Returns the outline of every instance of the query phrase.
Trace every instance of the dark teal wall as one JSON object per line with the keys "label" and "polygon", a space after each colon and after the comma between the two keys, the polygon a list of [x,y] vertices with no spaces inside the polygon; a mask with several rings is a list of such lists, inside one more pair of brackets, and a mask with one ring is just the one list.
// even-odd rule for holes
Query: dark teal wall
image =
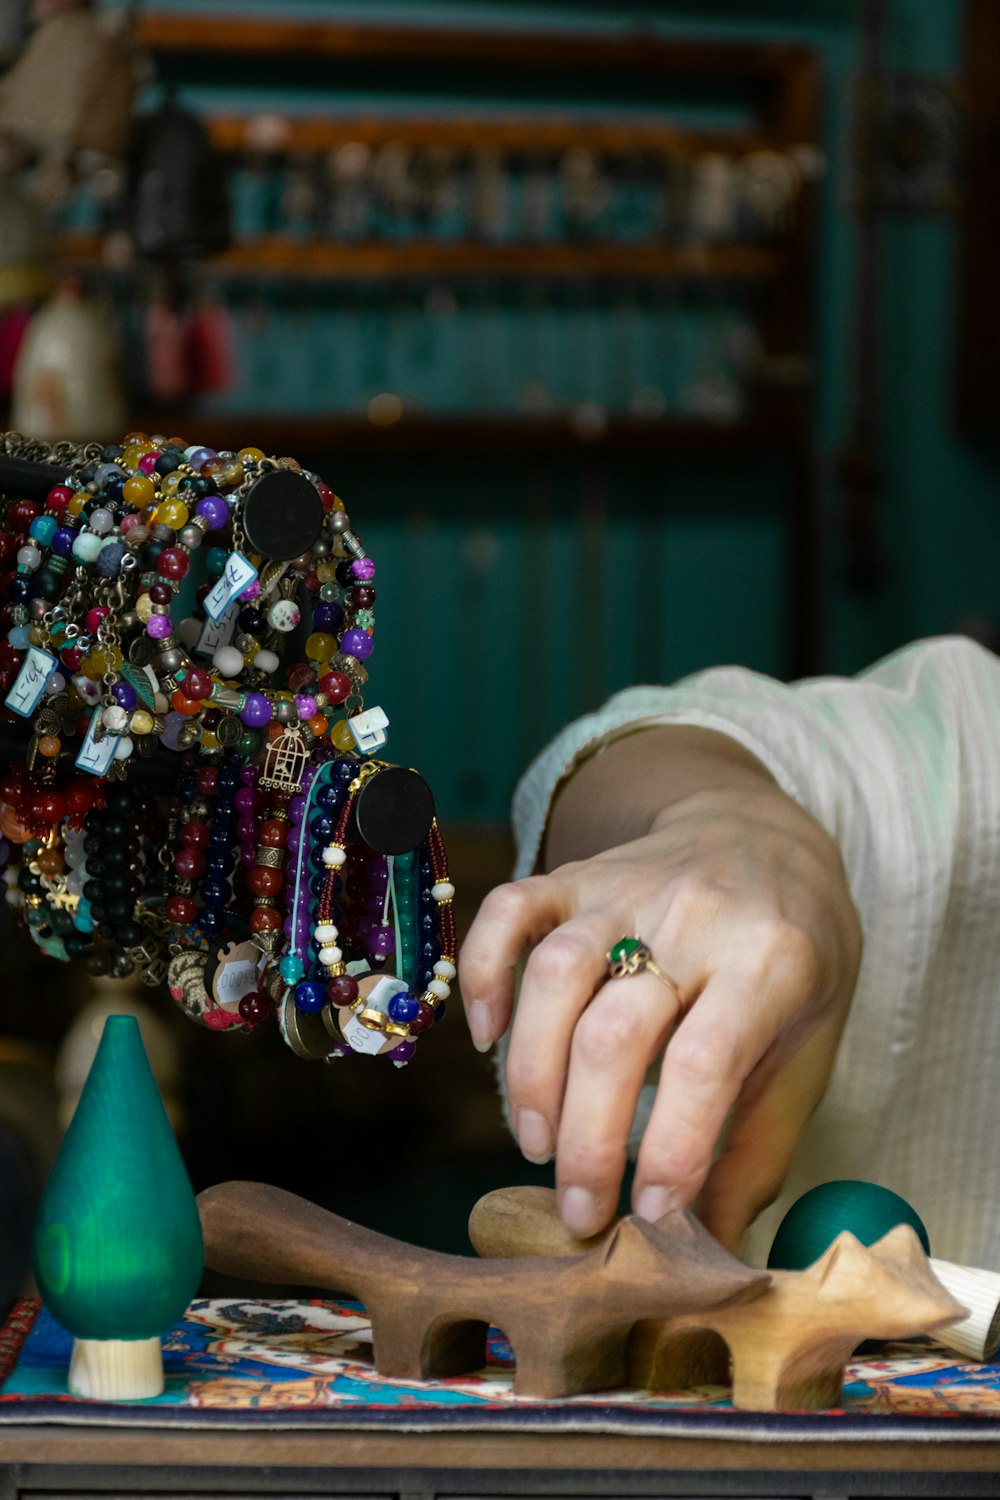
{"label": "dark teal wall", "polygon": [[[603,470],[585,462],[554,466],[453,461],[444,453],[431,462],[330,462],[329,481],[342,491],[380,568],[379,642],[372,681],[394,724],[393,754],[429,769],[446,815],[502,818],[516,772],[559,722],[630,681],[673,676],[728,659],[780,674],[785,662],[785,535],[780,512],[790,479],[779,463],[757,459],[721,467],[684,459],[660,472]],[[215,1],[210,8],[239,15],[274,12],[384,20],[605,29],[648,23],[665,33],[800,40],[820,51],[825,75],[824,142],[827,154],[817,278],[820,462],[831,541],[829,664],[849,672],[913,637],[952,629],[969,614],[1000,615],[1000,475],[996,464],[956,438],[950,413],[957,222],[924,215],[890,218],[885,227],[882,311],[886,483],[880,515],[891,568],[886,586],[871,600],[850,595],[839,580],[834,461],[848,437],[854,247],[851,223],[843,206],[848,82],[858,56],[855,7],[846,0],[676,5],[411,3],[249,0]],[[416,76],[397,96],[331,68],[328,79],[286,75],[279,63],[248,90],[245,70],[210,65],[186,81],[187,97],[204,108],[262,105],[309,109],[466,107],[478,97],[475,78],[461,94],[442,95]],[[950,74],[961,65],[961,6],[894,0],[888,62],[898,69]]]}

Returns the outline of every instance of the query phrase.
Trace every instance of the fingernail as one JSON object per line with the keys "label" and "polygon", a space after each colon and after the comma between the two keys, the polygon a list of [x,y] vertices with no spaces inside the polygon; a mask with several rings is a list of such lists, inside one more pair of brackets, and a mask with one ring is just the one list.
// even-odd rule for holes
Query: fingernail
{"label": "fingernail", "polygon": [[477,1050],[484,1053],[490,1050],[493,1043],[493,1031],[491,1013],[485,1002],[479,1001],[471,1001],[468,1006],[467,1013],[468,1025],[473,1043]]}
{"label": "fingernail", "polygon": [[657,1221],[679,1206],[679,1197],[675,1189],[658,1186],[647,1186],[641,1190],[636,1200],[635,1211],[637,1216],[651,1222]]}
{"label": "fingernail", "polygon": [[574,1186],[566,1189],[562,1193],[560,1206],[562,1219],[566,1227],[575,1235],[582,1238],[597,1232],[601,1226],[594,1196],[584,1188]]}
{"label": "fingernail", "polygon": [[553,1148],[552,1133],[546,1120],[538,1112],[528,1109],[519,1109],[516,1115],[516,1129],[518,1141],[523,1155],[530,1161],[536,1164],[544,1164],[551,1159]]}

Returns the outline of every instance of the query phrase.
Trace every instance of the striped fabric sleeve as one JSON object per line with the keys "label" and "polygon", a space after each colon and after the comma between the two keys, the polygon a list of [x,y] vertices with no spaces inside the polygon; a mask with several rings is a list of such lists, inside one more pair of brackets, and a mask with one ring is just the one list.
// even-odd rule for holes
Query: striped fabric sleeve
{"label": "striped fabric sleeve", "polygon": [[[1000,1267],[1000,1154],[992,1145],[1000,1031],[1000,660],[965,638],[939,638],[908,646],[854,678],[822,677],[788,686],[741,668],[715,668],[666,687],[635,687],[616,695],[600,710],[570,725],[537,757],[518,785],[513,810],[518,877],[535,868],[554,791],[580,760],[623,732],[645,725],[684,723],[727,734],[760,760],[781,787],[825,827],[840,849],[865,938],[861,971],[828,1093],[803,1140],[789,1186],[790,1194],[837,1175],[879,1180],[917,1204],[944,1258]],[[770,1218],[788,1204],[786,1193]]]}

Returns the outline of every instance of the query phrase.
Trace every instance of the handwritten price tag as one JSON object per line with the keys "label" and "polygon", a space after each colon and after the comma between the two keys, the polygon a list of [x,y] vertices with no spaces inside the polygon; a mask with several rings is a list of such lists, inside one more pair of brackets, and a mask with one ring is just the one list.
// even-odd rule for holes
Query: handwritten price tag
{"label": "handwritten price tag", "polygon": [[257,571],[241,552],[234,552],[229,555],[224,572],[206,596],[204,602],[205,610],[211,620],[218,621],[232,603],[239,598],[258,577]]}
{"label": "handwritten price tag", "polygon": [[217,619],[206,620],[195,648],[196,653],[211,658],[219,647],[229,645],[235,632],[238,609],[238,600],[234,600]]}
{"label": "handwritten price tag", "polygon": [[101,716],[99,711],[92,715],[85,738],[76,758],[75,764],[78,768],[96,776],[106,775],[114,759],[118,737],[107,733],[100,739],[96,738],[96,732]]}
{"label": "handwritten price tag", "polygon": [[[355,1052],[375,1055],[385,1046],[387,1038],[383,1032],[368,1028],[355,1013],[349,1017],[341,1027],[343,1037]],[[390,976],[383,976],[365,997],[365,1009],[386,1013],[390,998],[406,989],[405,982]]]}
{"label": "handwritten price tag", "polygon": [[5,699],[5,706],[23,717],[31,717],[44,693],[46,685],[59,664],[56,658],[37,647],[30,647],[12,688]]}

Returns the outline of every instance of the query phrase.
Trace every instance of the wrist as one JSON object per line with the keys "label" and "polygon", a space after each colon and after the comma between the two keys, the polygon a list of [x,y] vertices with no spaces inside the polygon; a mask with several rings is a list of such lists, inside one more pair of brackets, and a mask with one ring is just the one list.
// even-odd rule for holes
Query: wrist
{"label": "wrist", "polygon": [[650,724],[620,730],[590,748],[555,793],[547,834],[544,868],[549,869],[571,860],[585,858],[648,834],[658,819],[667,818],[688,798],[730,791],[745,793],[768,788],[778,797],[784,797],[765,766],[739,743],[716,731],[688,725]]}

